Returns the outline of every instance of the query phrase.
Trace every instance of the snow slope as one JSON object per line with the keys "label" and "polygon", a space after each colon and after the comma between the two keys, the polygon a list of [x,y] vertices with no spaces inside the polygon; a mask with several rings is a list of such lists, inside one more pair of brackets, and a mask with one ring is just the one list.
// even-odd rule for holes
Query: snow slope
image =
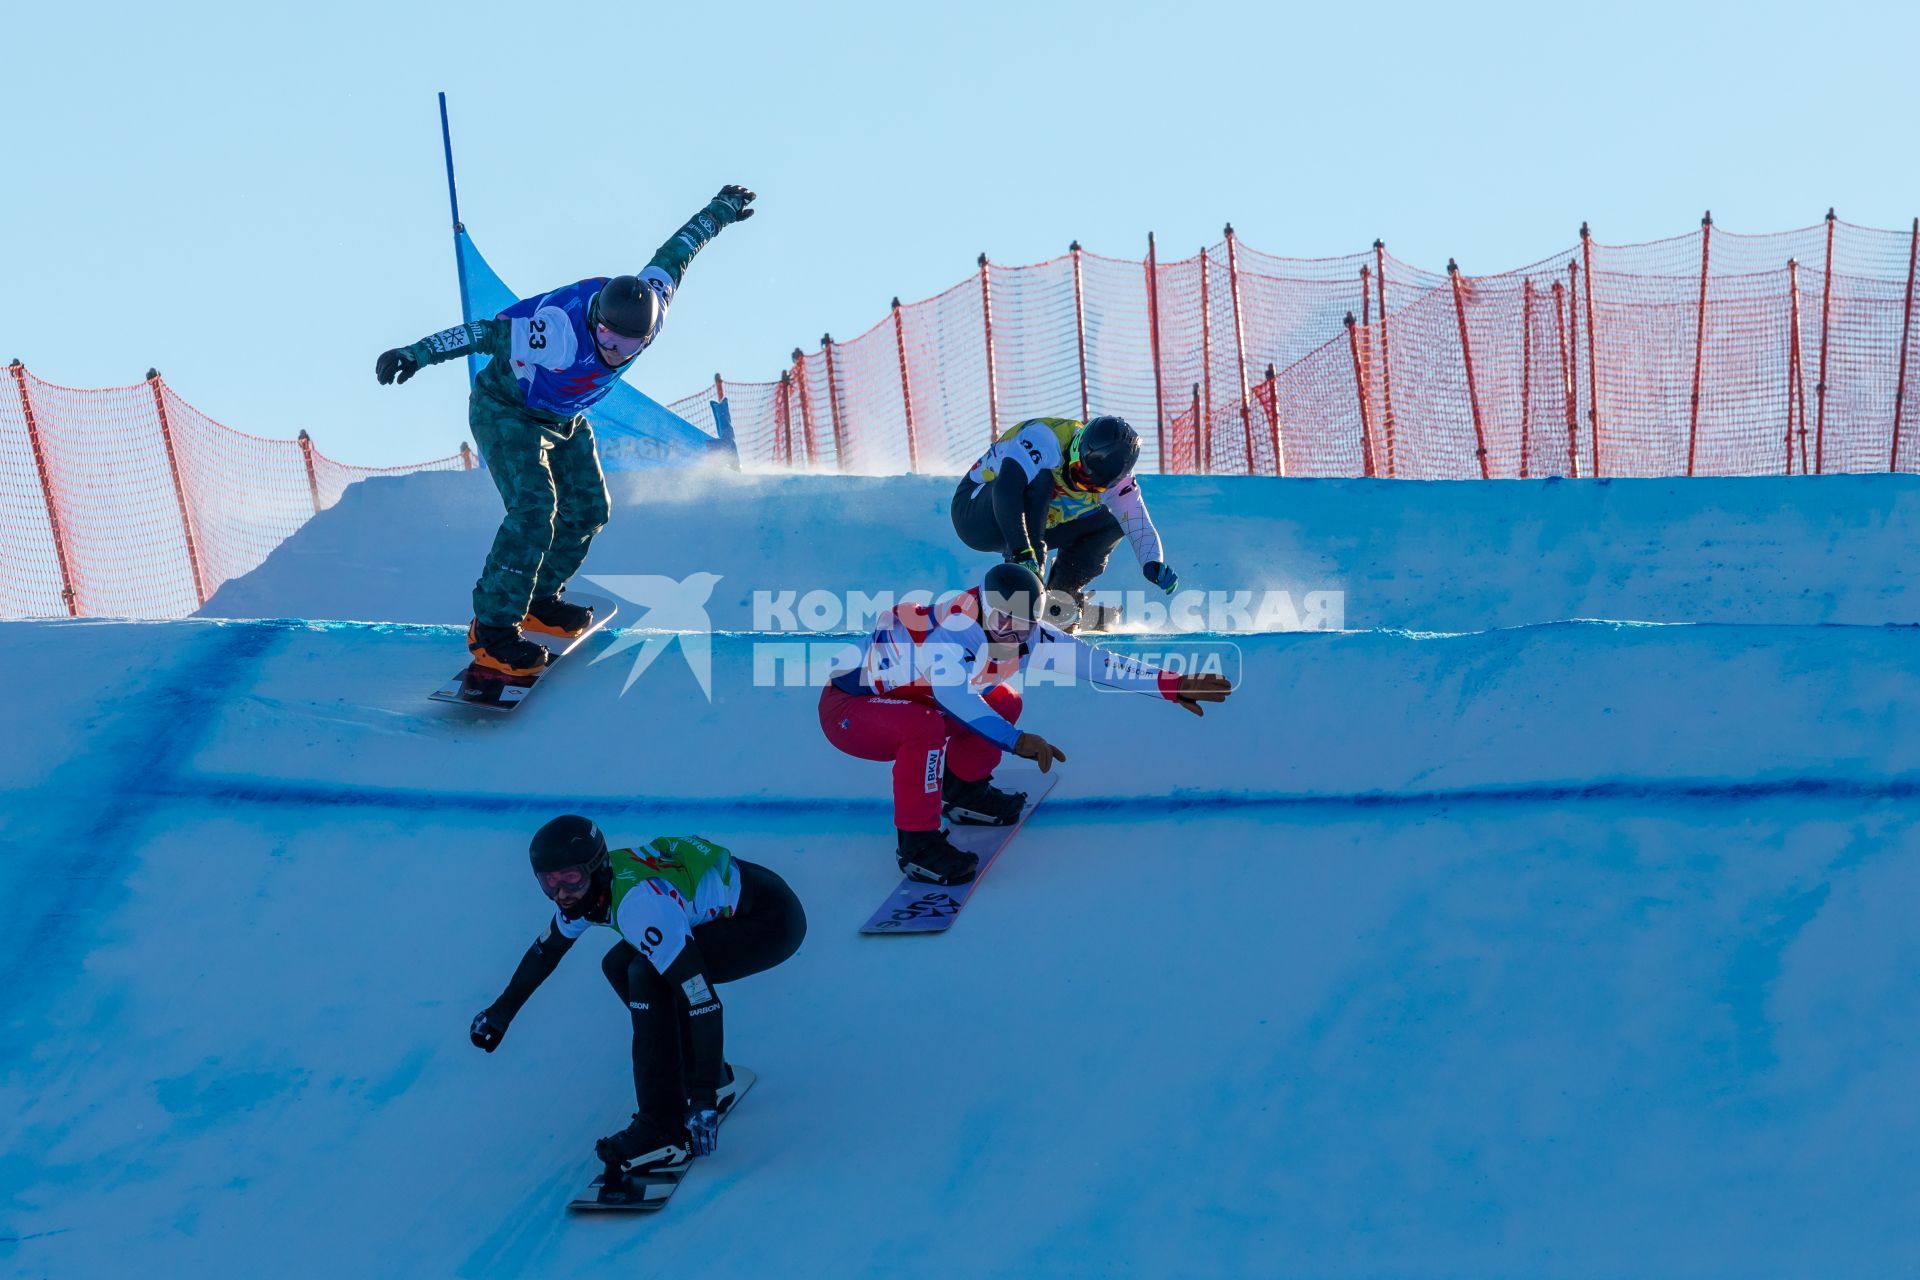
{"label": "snow slope", "polygon": [[[1522,557],[1514,525],[1476,513],[1470,494],[1512,516],[1512,486],[1367,486],[1274,485],[1243,498],[1221,575],[1314,550],[1378,599],[1349,599],[1348,625],[1394,616],[1467,626],[1239,636],[1243,691],[1202,721],[1155,700],[1067,688],[1030,689],[1028,720],[1069,752],[1064,781],[948,936],[866,939],[855,930],[894,881],[883,769],[825,749],[810,684],[755,686],[757,635],[713,637],[711,702],[676,648],[623,693],[632,653],[570,665],[512,718],[425,702],[460,659],[458,627],[347,622],[13,623],[0,627],[18,731],[0,763],[0,1273],[32,1276],[1057,1275],[1515,1276],[1896,1274],[1920,1266],[1911,1153],[1920,1142],[1920,954],[1909,907],[1920,888],[1920,645],[1896,545],[1910,526],[1911,488],[1842,485],[1538,486],[1531,501],[1560,504]],[[730,1052],[762,1080],[664,1215],[572,1220],[560,1208],[590,1172],[590,1144],[631,1110],[625,1020],[583,943],[489,1057],[466,1043],[466,1021],[497,992],[546,914],[523,861],[529,831],[562,810],[594,813],[621,839],[697,830],[786,875],[809,911],[809,939],[787,966],[725,988]],[[696,499],[707,527],[673,533],[656,494],[608,531],[647,569],[800,580],[822,557],[816,523],[868,512],[875,535],[833,536],[832,573],[942,577],[965,566],[912,543],[881,548],[881,516],[945,501],[935,482],[731,483]],[[442,590],[431,563],[494,517],[463,476],[441,489],[359,486],[358,520],[317,521],[247,581],[265,613],[361,613]],[[1556,621],[1633,604],[1692,624]],[[389,581],[340,570],[404,533]],[[1358,509],[1391,536],[1375,544],[1339,513]],[[1657,549],[1631,574],[1619,546]]]}
{"label": "snow slope", "polygon": [[[1287,590],[1298,606],[1310,591],[1344,592],[1346,627],[1463,631],[1575,618],[1713,622],[1816,623],[1920,622],[1912,549],[1920,540],[1920,477],[1862,476],[1476,484],[1153,476],[1143,484],[1182,586],[1210,591]],[[771,477],[710,473],[620,473],[609,478],[616,510],[587,561],[588,574],[723,574],[710,607],[715,627],[750,628],[753,592],[942,589],[971,582],[987,561],[958,544],[947,513],[955,485],[951,478]],[[502,512],[488,476],[475,471],[365,480],[287,541],[254,573],[225,585],[201,612],[206,617],[284,617],[463,623],[472,615],[468,595]],[[1146,591],[1124,545],[1102,586]]]}

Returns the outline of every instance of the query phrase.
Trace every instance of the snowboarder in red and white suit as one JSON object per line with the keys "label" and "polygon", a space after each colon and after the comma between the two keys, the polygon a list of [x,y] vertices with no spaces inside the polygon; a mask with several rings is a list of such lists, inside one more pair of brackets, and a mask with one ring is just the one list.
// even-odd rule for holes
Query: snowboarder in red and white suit
{"label": "snowboarder in red and white suit", "polygon": [[1023,701],[1005,682],[1037,657],[1072,680],[1162,697],[1203,715],[1201,703],[1223,701],[1232,690],[1229,681],[1214,675],[1180,676],[1122,654],[1095,647],[1039,620],[1044,593],[1037,575],[1022,565],[1007,563],[991,567],[981,585],[935,607],[906,603],[888,613],[871,634],[837,661],[818,705],[822,730],[836,748],[857,758],[891,762],[900,867],[914,878],[942,884],[963,884],[977,873],[977,856],[953,847],[941,827],[942,812],[953,821],[1002,825],[1018,821],[1026,797],[992,787],[990,776],[1006,750],[1037,762],[1044,772],[1067,756],[1038,734],[1016,729]]}

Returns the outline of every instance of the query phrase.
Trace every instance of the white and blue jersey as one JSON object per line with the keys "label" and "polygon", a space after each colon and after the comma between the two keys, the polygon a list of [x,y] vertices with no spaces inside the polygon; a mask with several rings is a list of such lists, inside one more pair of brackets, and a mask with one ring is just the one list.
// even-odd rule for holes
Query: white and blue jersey
{"label": "white and blue jersey", "polygon": [[670,274],[658,266],[649,265],[637,278],[659,298],[658,319],[634,355],[617,365],[609,365],[600,355],[589,318],[594,297],[607,282],[606,278],[590,278],[511,305],[491,319],[466,323],[434,334],[405,349],[422,363],[437,363],[465,356],[491,356],[491,362],[478,374],[476,389],[509,406],[523,405],[541,419],[565,423],[607,396],[624,371],[658,336],[676,287]]}
{"label": "white and blue jersey", "polygon": [[835,659],[830,682],[847,694],[905,699],[929,704],[1005,750],[1013,748],[1020,732],[985,701],[984,693],[1037,663],[1056,678],[1176,699],[1179,678],[1132,657],[1096,647],[1044,623],[1036,623],[1028,641],[1017,646],[990,643],[982,623],[978,587],[937,609],[906,603],[887,614],[871,634]]}
{"label": "white and blue jersey", "polygon": [[[608,394],[628,362],[611,367],[600,356],[589,319],[592,299],[608,281],[594,277],[518,303],[500,312],[495,321],[511,324],[509,368],[529,408],[565,419],[577,415]],[[638,278],[659,297],[658,316],[652,332],[643,336],[642,351],[658,336],[675,289],[672,280],[658,267],[648,267]]]}

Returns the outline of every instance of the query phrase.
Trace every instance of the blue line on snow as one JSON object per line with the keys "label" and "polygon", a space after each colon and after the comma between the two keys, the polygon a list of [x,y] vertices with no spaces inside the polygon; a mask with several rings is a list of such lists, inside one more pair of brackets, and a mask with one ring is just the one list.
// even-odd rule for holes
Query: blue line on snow
{"label": "blue line on snow", "polygon": [[[1308,809],[1359,809],[1425,807],[1450,804],[1509,805],[1638,799],[1743,802],[1777,798],[1842,799],[1909,799],[1920,797],[1920,774],[1880,779],[1798,778],[1758,781],[1690,779],[1609,781],[1573,784],[1537,784],[1395,793],[1278,793],[1193,792],[1117,797],[1065,797],[1048,802],[1050,811],[1131,814],[1206,810],[1212,812]],[[144,796],[160,800],[215,799],[234,802],[411,811],[550,812],[574,808],[584,802],[610,813],[637,813],[719,806],[759,814],[864,813],[884,811],[886,798],[760,796],[656,797],[629,798],[405,789],[275,780],[241,776],[202,775],[153,778],[138,787]]]}

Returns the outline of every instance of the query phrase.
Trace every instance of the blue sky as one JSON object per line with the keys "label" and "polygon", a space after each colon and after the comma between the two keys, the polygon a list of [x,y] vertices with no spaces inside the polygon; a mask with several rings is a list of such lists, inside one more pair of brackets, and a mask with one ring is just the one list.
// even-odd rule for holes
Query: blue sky
{"label": "blue sky", "polygon": [[232,427],[279,438],[307,428],[327,453],[347,461],[392,464],[450,452],[465,436],[465,377],[452,365],[394,389],[374,384],[375,356],[459,319],[434,92],[449,93],[464,219],[498,271],[526,293],[591,274],[632,270],[723,182],[742,181],[762,193],[758,218],[725,234],[695,262],[663,337],[629,379],[660,400],[696,391],[713,376],[774,377],[792,347],[864,331],[896,294],[911,301],[957,281],[982,250],[1008,264],[1057,255],[1075,237],[1100,254],[1139,257],[1151,228],[1170,257],[1192,253],[1231,219],[1248,245],[1300,257],[1350,253],[1381,235],[1402,259],[1478,272],[1517,266],[1571,243],[1583,218],[1614,244],[1689,231],[1705,207],[1727,231],[1765,231],[1815,223],[1831,203],[1852,223],[1904,227],[1917,211],[1912,8],[1841,4],[1334,6],[1053,4],[592,5],[17,6],[5,25],[6,198],[0,200],[0,361],[19,356],[40,376],[71,385],[127,384],[156,364],[187,399]]}

